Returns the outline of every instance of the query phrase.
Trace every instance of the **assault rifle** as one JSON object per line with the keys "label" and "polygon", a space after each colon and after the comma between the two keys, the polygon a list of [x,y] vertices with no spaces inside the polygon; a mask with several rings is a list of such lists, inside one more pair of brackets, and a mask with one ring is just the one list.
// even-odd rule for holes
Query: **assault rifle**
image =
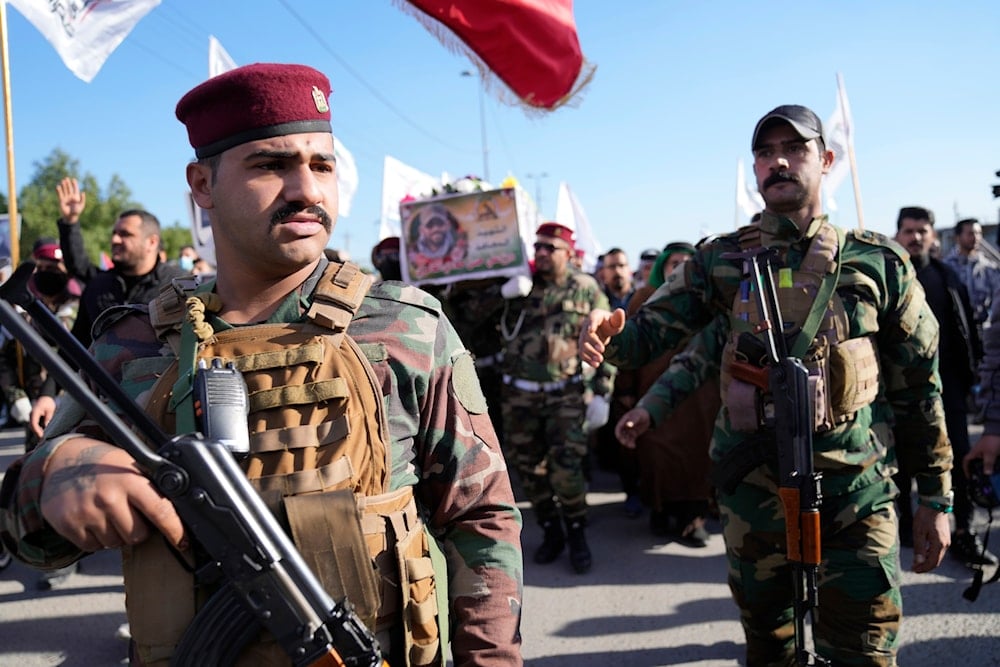
{"label": "assault rifle", "polygon": [[[224,582],[193,619],[171,662],[176,665],[232,665],[244,647],[264,629],[272,634],[296,667],[375,667],[383,664],[377,640],[356,615],[347,599],[336,603],[322,587],[276,519],[246,479],[229,449],[218,440],[207,439],[199,433],[169,437],[129,396],[81,344],[26,287],[35,265],[26,261],[0,289],[0,321],[102,427],[110,439],[131,454],[162,495],[170,499],[199,551],[208,556],[209,565],[198,572],[214,571]],[[26,310],[32,320],[125,416],[139,434],[156,447],[155,452],[126,425],[15,310],[14,304]]]}
{"label": "assault rifle", "polygon": [[[771,404],[764,407],[764,424],[773,429],[777,448],[779,496],[783,506],[786,523],[786,541],[787,559],[792,565],[794,579],[794,595],[795,652],[797,665],[827,665],[826,660],[808,650],[805,641],[805,617],[813,615],[818,599],[818,568],[821,557],[820,512],[821,499],[821,473],[814,472],[812,437],[814,420],[808,380],[808,371],[799,358],[790,356],[773,276],[771,272],[771,260],[776,251],[769,248],[756,248],[739,253],[726,253],[723,258],[742,259],[744,277],[755,297],[760,319],[754,333],[763,334],[765,342],[766,385],[758,384],[761,389],[770,394]],[[754,378],[754,373],[748,371],[747,378]]]}

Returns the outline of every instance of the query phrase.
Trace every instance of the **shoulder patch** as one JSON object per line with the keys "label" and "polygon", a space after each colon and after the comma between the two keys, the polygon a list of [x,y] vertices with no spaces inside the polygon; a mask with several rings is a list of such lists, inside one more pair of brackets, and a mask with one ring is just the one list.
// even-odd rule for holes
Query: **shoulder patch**
{"label": "shoulder patch", "polygon": [[466,410],[473,414],[485,414],[488,410],[487,402],[480,385],[476,371],[474,361],[470,353],[463,350],[453,361],[452,386],[456,397]]}
{"label": "shoulder patch", "polygon": [[125,304],[110,307],[101,313],[92,325],[92,336],[95,340],[98,338],[115,324],[131,314],[142,315],[147,315],[149,311],[147,304]]}

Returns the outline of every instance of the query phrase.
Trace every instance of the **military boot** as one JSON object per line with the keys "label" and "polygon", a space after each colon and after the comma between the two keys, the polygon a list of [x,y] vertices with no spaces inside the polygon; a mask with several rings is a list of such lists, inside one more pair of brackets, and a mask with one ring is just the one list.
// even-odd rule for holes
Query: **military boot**
{"label": "military boot", "polygon": [[585,537],[585,522],[582,518],[572,520],[567,522],[569,548],[570,552],[570,561],[576,573],[581,574],[587,573],[592,568],[592,555]]}
{"label": "military boot", "polygon": [[558,519],[549,519],[541,522],[540,524],[544,531],[544,537],[543,542],[534,554],[534,562],[538,564],[547,564],[552,562],[561,554],[565,547],[566,539],[561,523]]}

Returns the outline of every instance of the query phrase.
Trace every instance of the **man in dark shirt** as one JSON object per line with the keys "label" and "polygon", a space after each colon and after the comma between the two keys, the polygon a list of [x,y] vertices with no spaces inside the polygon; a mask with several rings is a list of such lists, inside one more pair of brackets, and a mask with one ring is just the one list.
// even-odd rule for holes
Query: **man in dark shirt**
{"label": "man in dark shirt", "polygon": [[[970,449],[967,421],[966,397],[976,381],[976,369],[982,350],[967,290],[959,276],[949,265],[931,256],[930,252],[935,240],[933,212],[923,207],[904,207],[899,211],[896,240],[906,248],[917,271],[917,277],[924,289],[928,304],[940,324],[939,368],[942,384],[942,397],[948,435],[952,445],[956,464],[952,471],[955,491],[954,509],[955,529],[949,554],[969,565],[995,565],[998,559],[989,552],[984,552],[978,536],[969,528],[973,511],[967,492],[968,481],[959,463]],[[902,470],[895,478],[901,490],[899,503],[901,542],[912,544],[911,478],[906,470]]]}

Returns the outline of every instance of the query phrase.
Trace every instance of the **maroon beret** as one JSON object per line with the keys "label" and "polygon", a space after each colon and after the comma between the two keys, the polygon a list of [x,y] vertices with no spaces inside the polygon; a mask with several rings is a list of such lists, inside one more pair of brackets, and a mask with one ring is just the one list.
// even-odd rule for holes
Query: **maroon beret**
{"label": "maroon beret", "polygon": [[536,235],[550,237],[559,239],[565,242],[572,248],[574,245],[574,232],[569,228],[556,222],[546,222],[539,226],[536,231]]}
{"label": "maroon beret", "polygon": [[400,237],[396,236],[391,237],[387,237],[381,240],[373,249],[373,254],[395,252],[400,252]]}
{"label": "maroon beret", "polygon": [[46,260],[59,262],[63,260],[63,254],[59,245],[55,243],[45,243],[37,246],[33,251],[32,255],[34,259]]}
{"label": "maroon beret", "polygon": [[328,78],[317,70],[304,65],[257,63],[234,69],[209,79],[187,93],[177,104],[176,116],[187,128],[189,140],[198,158],[209,157],[246,142],[291,134],[318,132],[332,132],[328,96],[331,90]]}

